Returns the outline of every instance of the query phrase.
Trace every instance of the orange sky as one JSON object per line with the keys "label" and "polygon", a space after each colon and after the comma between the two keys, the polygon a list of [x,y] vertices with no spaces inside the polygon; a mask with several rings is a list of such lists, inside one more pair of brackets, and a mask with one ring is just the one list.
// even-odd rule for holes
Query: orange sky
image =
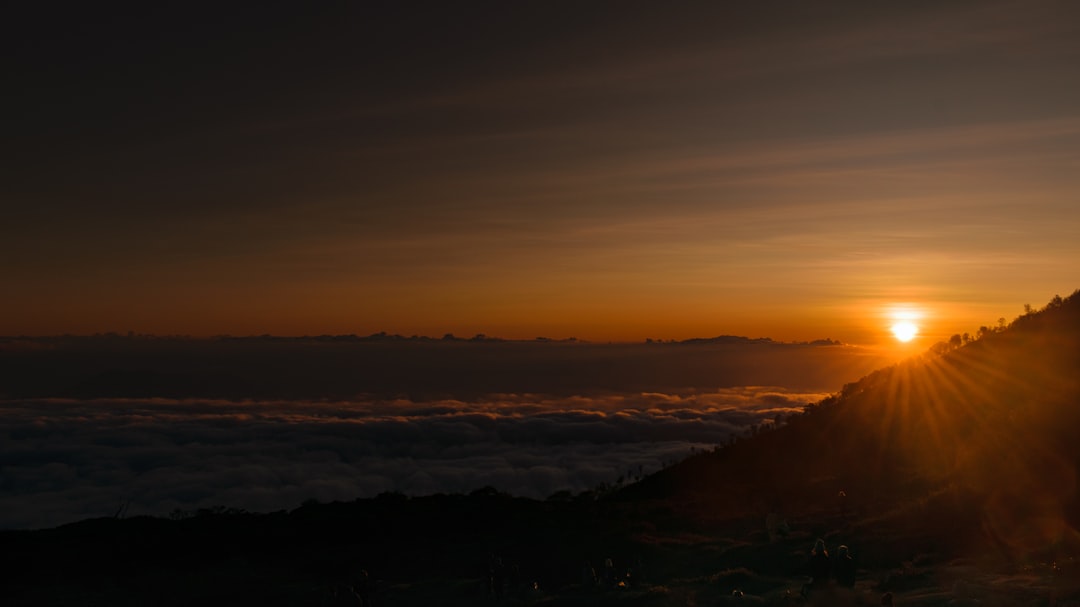
{"label": "orange sky", "polygon": [[1080,15],[1070,2],[918,2],[899,6],[776,4],[777,10],[695,3],[664,11],[646,6],[475,8],[426,7],[221,14],[210,24],[200,14],[24,15],[13,89],[17,123],[5,144],[15,159],[4,168],[0,263],[4,283],[0,335],[123,332],[210,334],[413,333],[630,340],[735,334],[787,340],[830,338],[861,344],[890,343],[888,307],[906,302],[924,311],[917,348],[1020,312],[1080,287],[1080,78]]}

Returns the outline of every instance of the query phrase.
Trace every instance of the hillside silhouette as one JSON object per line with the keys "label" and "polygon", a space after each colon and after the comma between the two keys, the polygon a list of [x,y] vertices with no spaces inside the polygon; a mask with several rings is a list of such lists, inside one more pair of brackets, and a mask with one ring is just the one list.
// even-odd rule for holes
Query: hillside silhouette
{"label": "hillside silhouette", "polygon": [[868,514],[879,528],[894,522],[908,544],[920,539],[956,556],[989,550],[1010,559],[1051,558],[1068,547],[1075,551],[1080,525],[1080,493],[1076,484],[1080,467],[1080,376],[1080,294],[1063,299],[1056,297],[1041,311],[1032,311],[997,329],[981,328],[979,340],[957,337],[921,356],[872,373],[800,414],[757,429],[753,436],[685,460],[621,492],[626,500],[659,500],[675,503],[700,518],[722,518],[778,509],[802,515],[831,511]]}
{"label": "hillside silhouette", "polygon": [[[376,605],[877,605],[886,592],[900,605],[1074,605],[1080,603],[1078,471],[1080,467],[1080,296],[1080,291],[970,339],[958,336],[923,355],[870,374],[801,413],[780,419],[629,485],[536,501],[482,489],[469,494],[411,498],[396,493],[348,503],[308,503],[295,511],[261,514],[220,509],[177,513],[170,519],[112,517],[40,531],[1,532],[5,605],[138,604],[343,605],[339,591],[362,569],[369,572]],[[809,551],[819,537],[829,549],[851,547],[851,585],[800,597],[809,576]]]}

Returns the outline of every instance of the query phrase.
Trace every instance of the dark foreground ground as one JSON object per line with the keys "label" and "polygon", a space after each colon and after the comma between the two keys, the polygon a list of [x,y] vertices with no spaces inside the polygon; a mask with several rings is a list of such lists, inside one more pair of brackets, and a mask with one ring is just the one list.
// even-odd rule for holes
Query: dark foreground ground
{"label": "dark foreground ground", "polygon": [[[895,605],[1080,605],[1080,571],[1068,542],[1022,556],[986,540],[961,520],[968,505],[957,495],[929,495],[892,510],[846,498],[810,504],[794,515],[746,511],[740,516],[711,517],[707,502],[648,502],[590,495],[540,502],[480,490],[471,495],[416,498],[392,495],[351,503],[309,504],[292,512],[262,515],[224,511],[204,511],[169,520],[144,518],[91,520],[51,530],[2,533],[4,582],[0,594],[4,605],[319,605],[358,604],[340,599],[349,585],[355,585],[362,569],[369,573],[373,605],[744,605],[762,604],[879,605],[884,592],[892,592]],[[808,579],[809,550],[820,536],[835,556],[837,546],[847,544],[858,565],[855,590],[833,590],[804,601],[799,592]],[[599,578],[594,584],[585,562]]]}

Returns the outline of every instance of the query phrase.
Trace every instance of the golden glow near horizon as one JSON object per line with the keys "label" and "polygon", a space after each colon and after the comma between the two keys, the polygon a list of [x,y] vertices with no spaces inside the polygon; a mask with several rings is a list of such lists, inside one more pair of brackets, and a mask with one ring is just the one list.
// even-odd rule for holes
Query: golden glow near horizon
{"label": "golden glow near horizon", "polygon": [[[190,31],[249,52],[207,53],[193,66],[176,36],[140,36],[153,52],[85,53],[82,23],[74,36],[56,35],[56,56],[86,58],[69,66],[39,51],[38,37],[14,57],[29,62],[8,88],[17,91],[19,126],[5,141],[11,149],[34,150],[9,160],[0,228],[1,335],[118,332],[201,335],[412,334],[630,341],[735,335],[797,341],[829,338],[908,354],[1080,288],[1080,170],[1080,79],[1075,78],[1080,19],[1063,18],[1058,4],[1029,11],[1014,2],[977,11],[962,3],[878,4],[847,13],[801,2],[776,13],[756,3],[702,3],[665,13],[663,27],[652,27],[655,11],[620,8],[618,19],[591,19],[541,3],[514,3],[505,11],[448,11],[460,20],[425,19],[385,5],[401,21],[333,16],[333,10],[238,33],[192,21]],[[95,41],[143,30],[124,21],[102,19]],[[494,47],[444,45],[445,38],[493,41]],[[903,301],[917,319],[878,314]],[[902,343],[890,328],[903,321],[918,328]],[[352,26],[374,22],[385,35],[357,36]],[[145,23],[147,33],[183,17],[171,14]],[[225,104],[211,112],[189,99],[219,99]],[[253,33],[281,31],[288,47]],[[153,70],[164,80],[131,78]]]}

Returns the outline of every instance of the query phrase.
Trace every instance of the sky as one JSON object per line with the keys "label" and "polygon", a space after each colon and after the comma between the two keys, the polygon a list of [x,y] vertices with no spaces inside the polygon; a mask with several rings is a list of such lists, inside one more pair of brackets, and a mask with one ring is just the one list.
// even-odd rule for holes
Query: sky
{"label": "sky", "polygon": [[0,269],[4,286],[0,335],[85,334],[108,331],[196,335],[391,333],[633,340],[736,334],[791,340],[830,338],[857,344],[885,343],[899,310],[919,319],[921,347],[1080,288],[1080,7],[1071,1],[885,2],[565,2],[265,3],[257,7],[148,3],[132,7],[23,2],[5,14],[3,162],[0,168]]}

